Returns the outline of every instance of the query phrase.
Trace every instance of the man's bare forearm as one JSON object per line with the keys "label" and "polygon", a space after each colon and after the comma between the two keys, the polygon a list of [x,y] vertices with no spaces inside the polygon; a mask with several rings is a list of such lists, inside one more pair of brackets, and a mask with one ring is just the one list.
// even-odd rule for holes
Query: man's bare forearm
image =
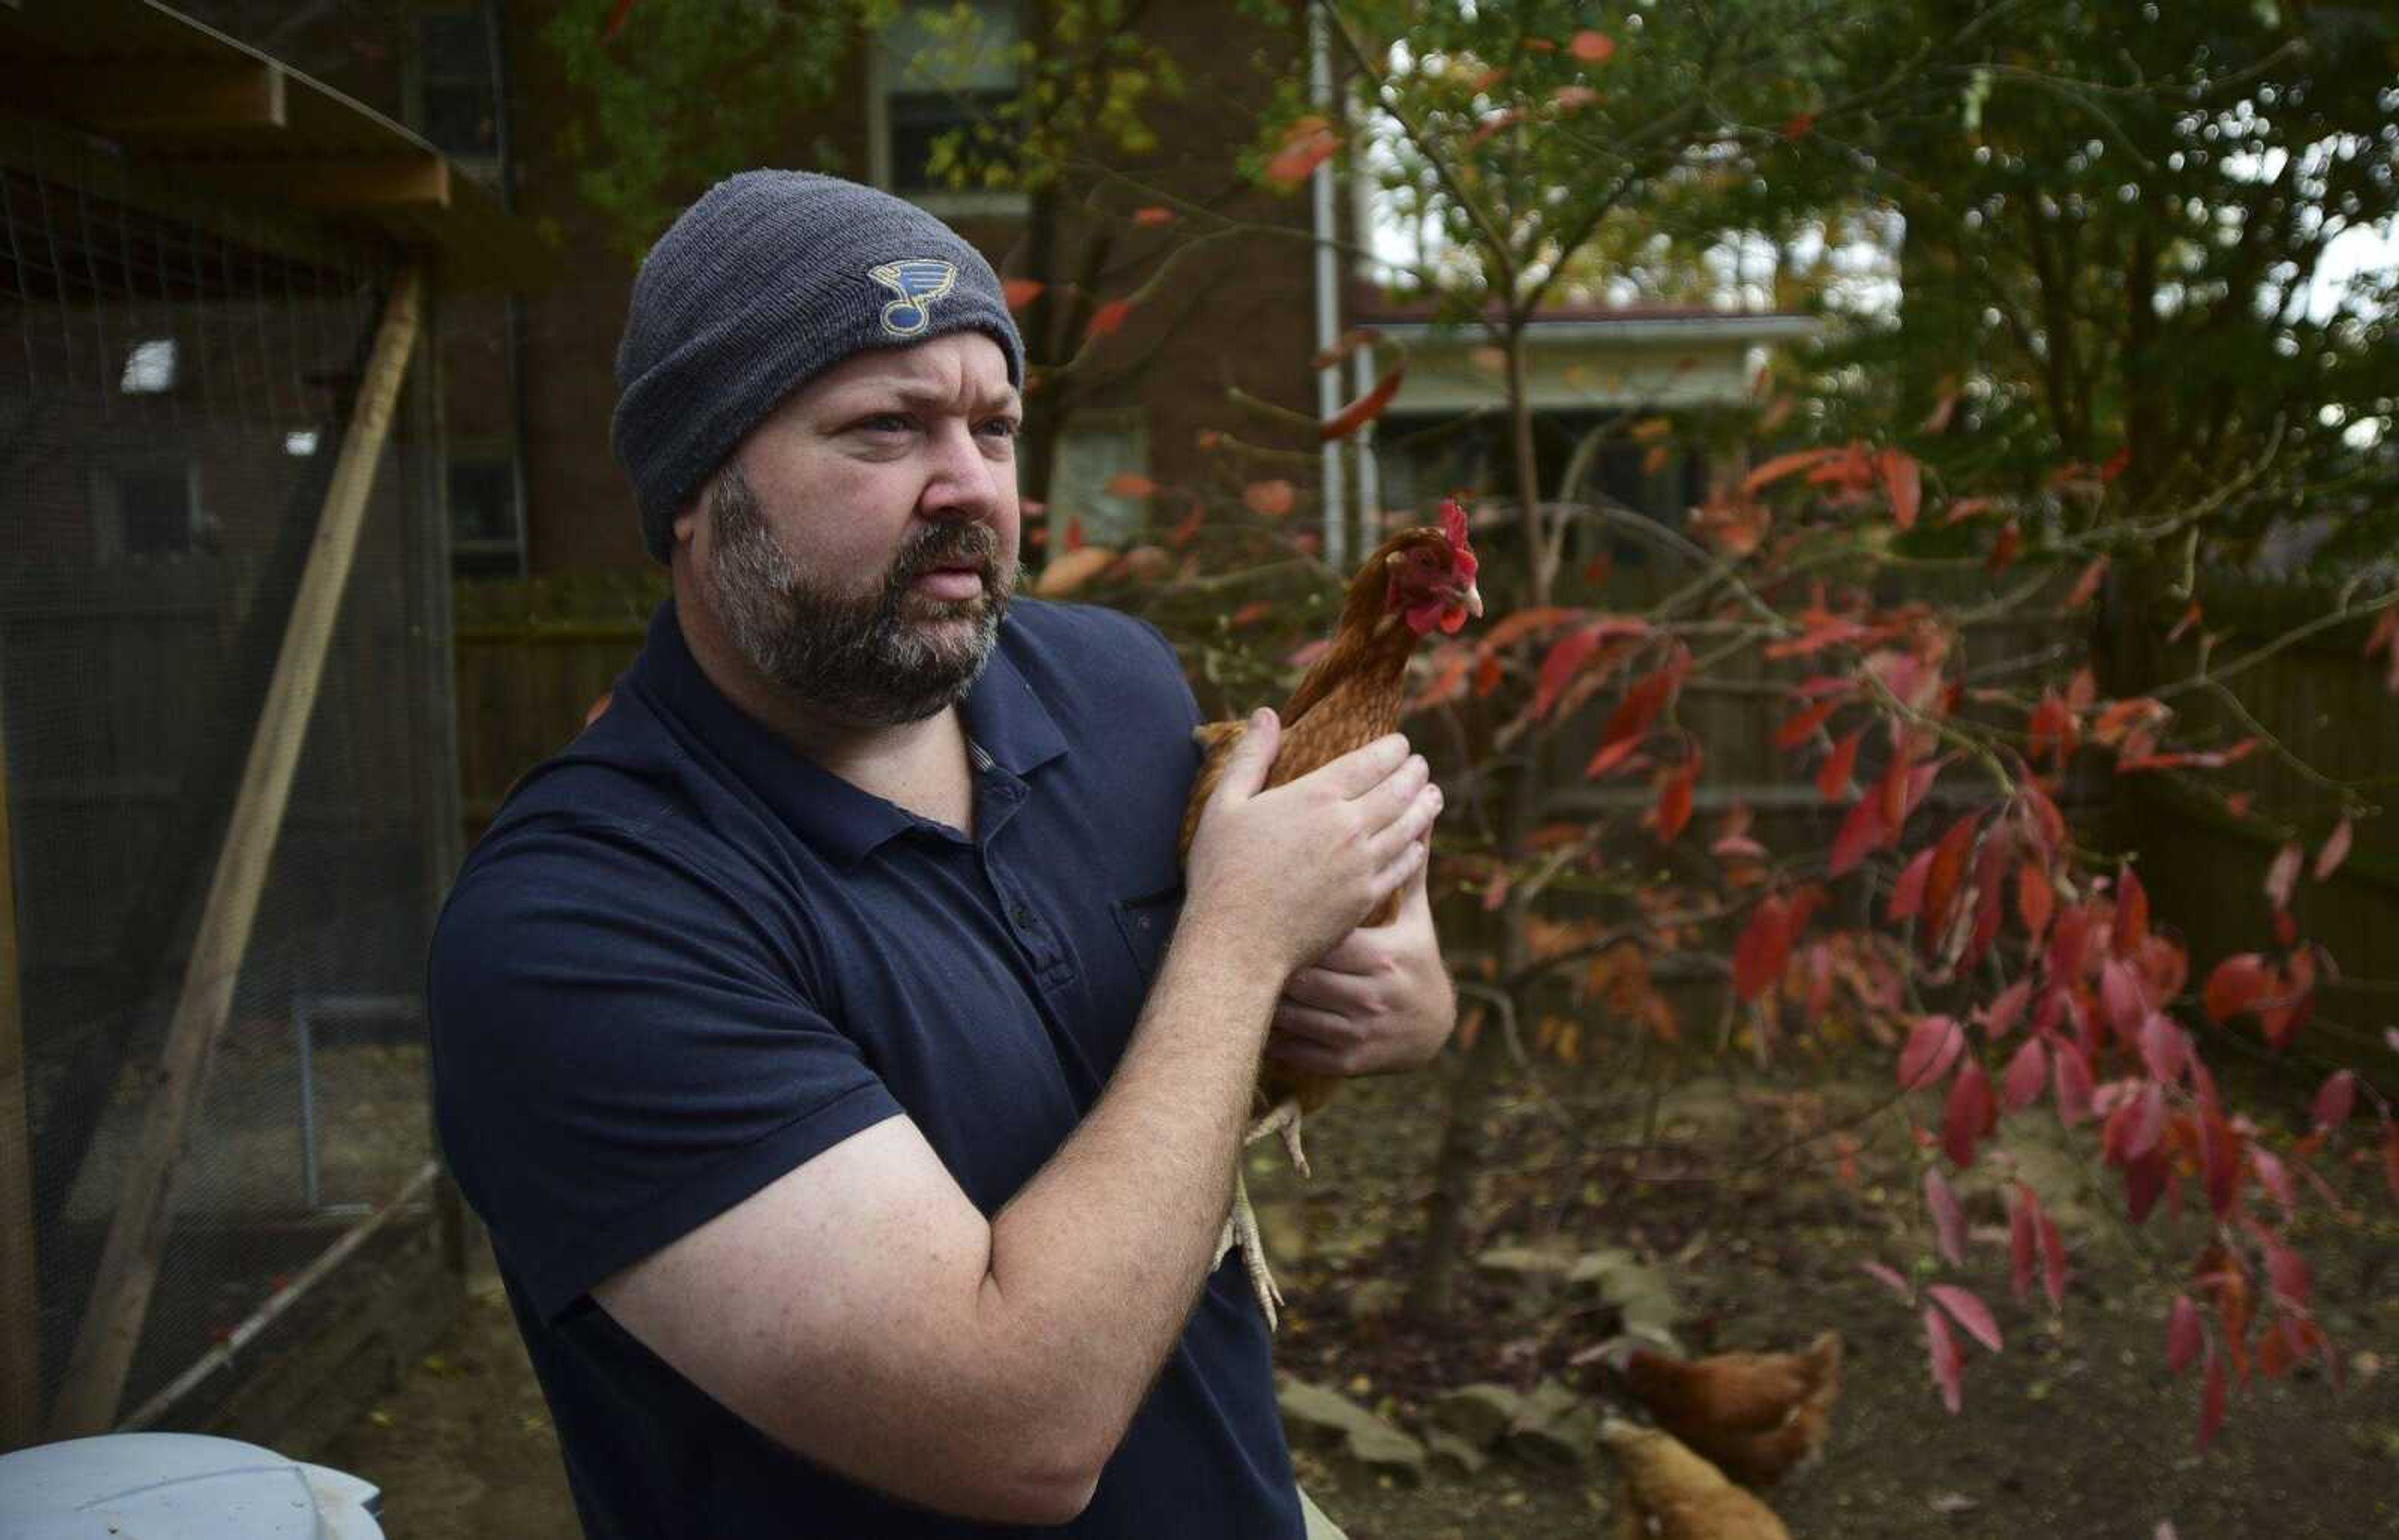
{"label": "man's bare forearm", "polygon": [[981,1299],[983,1322],[1017,1373],[1037,1380],[1042,1415],[1063,1419],[1062,1441],[1096,1463],[1113,1448],[1182,1330],[1208,1272],[1226,1214],[1265,1033],[1284,976],[1229,927],[1188,912],[1110,1087],[1073,1136],[994,1221],[990,1266]]}

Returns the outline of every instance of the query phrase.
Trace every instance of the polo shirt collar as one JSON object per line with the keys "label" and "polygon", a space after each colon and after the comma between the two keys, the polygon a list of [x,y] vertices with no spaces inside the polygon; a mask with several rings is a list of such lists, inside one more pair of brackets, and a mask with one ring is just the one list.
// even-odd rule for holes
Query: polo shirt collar
{"label": "polo shirt collar", "polygon": [[[673,600],[668,599],[655,612],[634,678],[804,840],[835,860],[852,865],[892,838],[928,822],[824,769],[725,697],[700,668],[684,638]],[[960,709],[969,738],[998,769],[1016,778],[1066,752],[1066,742],[1052,716],[1004,649],[1009,623],[1002,621],[1002,639]]]}

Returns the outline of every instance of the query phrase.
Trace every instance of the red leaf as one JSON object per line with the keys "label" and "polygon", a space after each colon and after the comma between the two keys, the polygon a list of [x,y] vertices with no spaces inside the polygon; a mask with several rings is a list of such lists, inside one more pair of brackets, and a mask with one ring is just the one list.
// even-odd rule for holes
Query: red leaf
{"label": "red leaf", "polygon": [[2350,853],[2352,838],[2352,822],[2344,816],[2320,848],[2313,869],[2313,876],[2318,883],[2327,880],[2340,866]]}
{"label": "red leaf", "polygon": [[1307,180],[1321,163],[1335,154],[1339,142],[1326,118],[1311,114],[1295,120],[1287,130],[1281,149],[1265,169],[1266,180],[1287,190]]}
{"label": "red leaf", "polygon": [[2287,1209],[2297,1203],[2296,1186],[2282,1161],[2269,1151],[2253,1145],[2249,1151],[2250,1160],[2261,1186]]}
{"label": "red leaf", "polygon": [[1961,1208],[1956,1195],[1936,1166],[1927,1166],[1923,1185],[1927,1207],[1934,1223],[1936,1247],[1944,1258],[1955,1265],[1963,1265],[1966,1228]]}
{"label": "red leaf", "polygon": [[1926,882],[1935,853],[1934,847],[1926,846],[1906,863],[1895,883],[1887,905],[1887,919],[1895,925],[1918,914],[1922,908]]}
{"label": "red leaf", "polygon": [[1597,649],[1600,637],[1595,628],[1585,628],[1566,633],[1552,645],[1540,667],[1531,714],[1538,720],[1547,716],[1577,672]]}
{"label": "red leaf", "polygon": [[2053,1308],[2062,1309],[2067,1275],[2065,1249],[2061,1233],[2053,1219],[2042,1212],[2038,1218],[2044,1272],[2044,1288]]}
{"label": "red leaf", "polygon": [[2126,863],[2120,871],[2110,951],[2119,958],[2135,956],[2148,938],[2149,930],[2149,903],[2137,873]]}
{"label": "red leaf", "polygon": [[1675,655],[1664,666],[1631,684],[1603,729],[1600,740],[1604,746],[1627,738],[1637,738],[1645,734],[1673,696],[1690,662],[1688,651],[1677,644]]}
{"label": "red leaf", "polygon": [[2092,1113],[2094,1092],[2091,1070],[2081,1049],[2070,1044],[2060,1043],[2053,1054],[2052,1064],[2053,1089],[2062,1123],[2070,1128],[2088,1118]]}
{"label": "red leaf", "polygon": [[2137,1161],[2157,1149],[2164,1134],[2167,1119],[2162,1087],[2153,1082],[2143,1086],[2131,1101],[2119,1111],[2127,1115],[2122,1149],[2125,1160]]}
{"label": "red leaf", "polygon": [[2142,1025],[2139,1035],[2139,1048],[2146,1067],[2153,1078],[2163,1085],[2172,1085],[2179,1079],[2189,1052],[2189,1039],[2170,1018],[2160,1012],[2152,1012]]}
{"label": "red leaf", "polygon": [[2295,841],[2282,846],[2269,869],[2262,889],[2277,910],[2287,910],[2305,858],[2303,847]]}
{"label": "red leaf", "polygon": [[2018,913],[2031,940],[2037,945],[2046,930],[2054,909],[2055,894],[2048,876],[2038,862],[2026,859],[2018,869],[2016,898]]}
{"label": "red leaf", "polygon": [[2103,556],[2094,560],[2086,567],[2065,601],[2065,607],[2068,610],[2078,609],[2088,603],[2095,595],[2108,569],[2109,558]]}
{"label": "red leaf", "polygon": [[1939,1081],[1954,1064],[1965,1047],[1965,1033],[1953,1018],[1933,1014],[1918,1020],[1901,1054],[1897,1081],[1903,1090],[1922,1088]]}
{"label": "red leaf", "polygon": [[1332,417],[1319,424],[1320,441],[1332,441],[1348,438],[1380,416],[1389,406],[1403,382],[1403,369],[1395,367],[1383,375],[1372,388]]}
{"label": "red leaf", "polygon": [[1820,448],[1795,452],[1772,457],[1750,471],[1742,483],[1741,490],[1744,495],[1753,495],[1765,486],[1802,470],[1808,469],[1840,453],[1835,449]]}
{"label": "red leaf", "polygon": [[2001,529],[1986,559],[1985,566],[1993,575],[2003,572],[2014,562],[2020,553],[2022,542],[2021,531],[2017,522],[2012,519]]}
{"label": "red leaf", "polygon": [[2048,1053],[2043,1042],[2039,1037],[2028,1037],[2013,1057],[2004,1075],[2003,1086],[2004,1105],[2009,1113],[2022,1111],[2038,1100],[2049,1077]]}
{"label": "red leaf", "polygon": [[1120,329],[1132,308],[1131,300],[1118,299],[1105,302],[1095,308],[1087,329],[1087,339],[1095,339],[1110,335]]}
{"label": "red leaf", "polygon": [[1032,304],[1045,290],[1046,285],[1038,280],[1020,278],[1010,278],[1003,281],[1002,288],[1004,302],[1010,311],[1019,311]]}
{"label": "red leaf", "polygon": [[1700,752],[1695,743],[1682,765],[1664,772],[1660,778],[1656,817],[1660,844],[1673,844],[1688,822],[1693,813],[1695,786],[1701,768]]}
{"label": "red leaf", "polygon": [[2007,987],[1993,1001],[1982,1017],[1987,1034],[1995,1041],[2006,1036],[2021,1020],[2031,998],[2032,979],[2026,976]]}
{"label": "red leaf", "polygon": [[1862,729],[1850,733],[1839,740],[1816,775],[1814,785],[1826,801],[1837,801],[1849,787],[1863,733]]}
{"label": "red leaf", "polygon": [[1778,726],[1774,739],[1777,749],[1792,749],[1809,740],[1823,725],[1844,702],[1841,698],[1834,697],[1818,701],[1787,719]]}
{"label": "red leaf", "polygon": [[1782,978],[1793,941],[1790,909],[1786,901],[1779,896],[1766,899],[1758,906],[1736,944],[1734,954],[1734,982],[1737,995],[1743,1001],[1755,1000]]}
{"label": "red leaf", "polygon": [[1173,223],[1178,217],[1174,210],[1161,206],[1146,206],[1135,209],[1131,216],[1135,224],[1146,227],[1158,227]]}
{"label": "red leaf", "polygon": [[1977,1341],[1993,1352],[2002,1351],[2003,1340],[1992,1312],[1979,1296],[1960,1287],[1936,1283],[1927,1288],[1927,1294],[1941,1304]]}
{"label": "red leaf", "polygon": [[2311,1289],[2311,1273],[2303,1258],[2295,1250],[2279,1241],[2270,1238],[2266,1244],[2268,1274],[2275,1293],[2291,1307],[2303,1308],[2308,1304]]}
{"label": "red leaf", "polygon": [[1996,1122],[1996,1108],[1987,1074],[1979,1062],[1969,1061],[1954,1080],[1945,1104],[1943,1137],[1945,1152],[1961,1170],[1972,1164],[1977,1143]]}
{"label": "red leaf", "polygon": [[1881,1282],[1906,1303],[1914,1303],[1914,1290],[1905,1278],[1894,1269],[1877,1261],[1867,1261],[1860,1263],[1861,1270]]}
{"label": "red leaf", "polygon": [[2179,1374],[2200,1353],[2205,1340],[2200,1309],[2187,1295],[2176,1294],[2170,1309],[2167,1337],[2167,1362],[2170,1372]]}
{"label": "red leaf", "polygon": [[1929,929],[1927,940],[1933,940],[1948,929],[1956,895],[1973,847],[1979,814],[1970,813],[1957,819],[1937,844],[1931,868],[1927,876],[1922,915]]}
{"label": "red leaf", "polygon": [[2202,1005],[2210,1018],[2219,1023],[2250,1009],[2271,992],[2274,982],[2272,973],[2259,953],[2246,952],[2227,957],[2213,969],[2203,989]]}
{"label": "red leaf", "polygon": [[1635,737],[1628,737],[1602,748],[1584,769],[1586,777],[1596,778],[1624,767],[1640,748],[1642,739]]}
{"label": "red leaf", "polygon": [[2079,742],[2078,719],[2070,707],[2052,691],[2046,693],[2028,719],[2026,753],[2036,763],[2047,755],[2062,767],[2072,755]]}
{"label": "red leaf", "polygon": [[2011,1291],[2013,1298],[2022,1301],[2029,1291],[2037,1250],[2037,1201],[2029,1188],[2020,1182],[2015,1185],[2013,1198],[2010,1206],[2011,1217],[2010,1254]]}
{"label": "red leaf", "polygon": [[612,41],[622,29],[634,7],[636,0],[616,0],[601,33],[601,41],[604,44]]}
{"label": "red leaf", "polygon": [[1616,45],[1613,39],[1594,30],[1586,29],[1576,34],[1569,45],[1569,49],[1575,58],[1585,62],[1604,62],[1616,51]]}
{"label": "red leaf", "polygon": [[1921,498],[1921,470],[1914,457],[1895,448],[1887,448],[1880,452],[1877,460],[1877,472],[1884,485],[1895,520],[1903,531],[1911,529],[1916,521]]}
{"label": "red leaf", "polygon": [[1931,1371],[1947,1410],[1954,1415],[1962,1409],[1962,1353],[1940,1311],[1928,1304],[1923,1312]]}
{"label": "red leaf", "polygon": [[2203,1452],[2222,1425],[2226,1410],[2227,1381],[2223,1366],[2211,1343],[2206,1348],[2204,1375],[2197,1442],[2197,1451]]}
{"label": "red leaf", "polygon": [[2352,1110],[2356,1083],[2354,1072],[2343,1068],[2329,1077],[2317,1093],[2312,1105],[2312,1116],[2316,1128],[2326,1130],[2337,1129],[2348,1122]]}
{"label": "red leaf", "polygon": [[2149,1008],[2139,976],[2133,966],[2120,958],[2110,958],[2102,965],[2100,997],[2107,1018],[2120,1038],[2128,1045],[2135,1043]]}
{"label": "red leaf", "polygon": [[1243,490],[1243,501],[1251,510],[1265,518],[1279,519],[1288,515],[1295,505],[1296,490],[1291,481],[1280,478],[1248,483]]}
{"label": "red leaf", "polygon": [[1833,877],[1839,877],[1857,866],[1872,849],[1880,844],[1887,831],[1882,816],[1882,798],[1867,795],[1854,804],[1837,835],[1829,856],[1827,873]]}

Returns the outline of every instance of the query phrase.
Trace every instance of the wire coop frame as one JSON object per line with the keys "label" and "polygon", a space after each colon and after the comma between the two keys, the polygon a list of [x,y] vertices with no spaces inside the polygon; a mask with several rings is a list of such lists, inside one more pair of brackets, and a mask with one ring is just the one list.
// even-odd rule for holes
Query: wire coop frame
{"label": "wire coop frame", "polygon": [[275,1385],[332,1373],[359,1331],[359,1290],[455,1287],[454,1217],[432,1163],[420,995],[423,944],[457,844],[439,400],[427,332],[436,286],[492,280],[526,243],[420,141],[270,61],[143,0],[0,7],[0,78],[36,83],[0,115],[0,497],[14,547],[0,578],[0,1448],[125,1425],[255,1429],[301,1393]]}

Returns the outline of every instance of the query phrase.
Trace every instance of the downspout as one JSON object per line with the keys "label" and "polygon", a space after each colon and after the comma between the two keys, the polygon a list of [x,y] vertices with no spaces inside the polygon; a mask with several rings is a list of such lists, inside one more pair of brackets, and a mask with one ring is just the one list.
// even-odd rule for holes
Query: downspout
{"label": "downspout", "polygon": [[[1312,171],[1316,335],[1319,353],[1330,352],[1337,343],[1339,332],[1339,279],[1335,250],[1334,156],[1325,158]],[[1330,439],[1321,445],[1321,505],[1323,560],[1335,574],[1346,574],[1349,564],[1345,510],[1346,492],[1341,442]],[[1327,124],[1335,120],[1327,24],[1321,6],[1309,7],[1311,100]],[[1330,420],[1341,410],[1341,370],[1336,366],[1316,371],[1319,420]]]}
{"label": "downspout", "polygon": [[[1378,461],[1374,445],[1377,424],[1370,420],[1354,435],[1358,485],[1358,534],[1362,551],[1377,547],[1382,534]],[[1372,252],[1375,243],[1374,182],[1360,166],[1350,178],[1352,237],[1362,251]],[[1354,399],[1363,398],[1377,383],[1382,369],[1374,345],[1362,346],[1354,357]],[[1366,115],[1352,106],[1351,142],[1362,148],[1370,142]],[[1379,288],[1383,279],[1378,263],[1370,258],[1361,258],[1360,265]]]}

